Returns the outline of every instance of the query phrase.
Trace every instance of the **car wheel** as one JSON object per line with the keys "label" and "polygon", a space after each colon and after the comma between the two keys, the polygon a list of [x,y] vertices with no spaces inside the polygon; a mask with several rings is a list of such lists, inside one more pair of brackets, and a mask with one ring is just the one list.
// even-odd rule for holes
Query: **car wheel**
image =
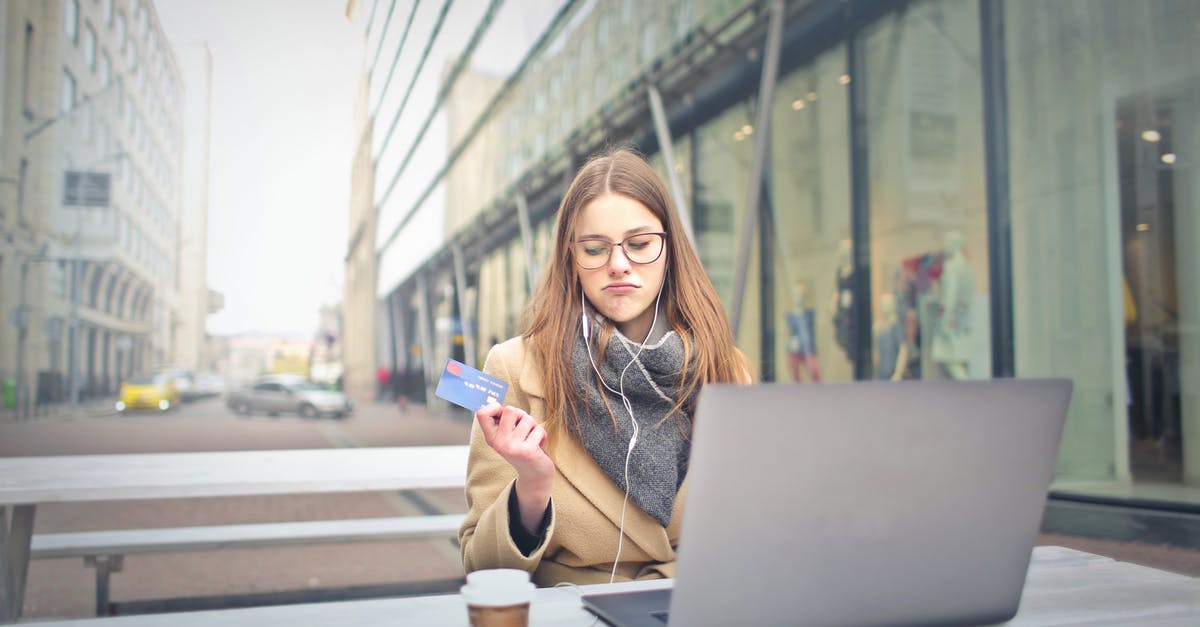
{"label": "car wheel", "polygon": [[299,415],[304,418],[312,418],[316,417],[318,413],[316,409],[313,405],[309,404],[305,404],[300,406],[299,411]]}
{"label": "car wheel", "polygon": [[337,420],[345,420],[347,415],[343,412],[339,411],[332,414],[332,417]]}

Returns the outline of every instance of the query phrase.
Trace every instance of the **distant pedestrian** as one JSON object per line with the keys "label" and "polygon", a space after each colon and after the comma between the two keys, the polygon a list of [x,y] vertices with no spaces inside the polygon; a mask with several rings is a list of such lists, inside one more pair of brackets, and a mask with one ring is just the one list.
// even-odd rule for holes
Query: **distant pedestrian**
{"label": "distant pedestrian", "polygon": [[376,400],[381,401],[386,400],[386,395],[389,387],[390,379],[390,374],[388,369],[383,366],[377,367],[376,375],[377,387]]}

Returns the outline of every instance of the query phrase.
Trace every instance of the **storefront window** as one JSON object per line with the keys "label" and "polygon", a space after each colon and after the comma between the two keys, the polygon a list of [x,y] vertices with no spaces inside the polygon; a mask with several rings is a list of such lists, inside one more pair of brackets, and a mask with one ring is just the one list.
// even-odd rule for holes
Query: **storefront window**
{"label": "storefront window", "polygon": [[[693,138],[694,182],[693,199],[693,225],[700,257],[727,311],[731,312],[734,295],[734,274],[743,225],[743,216],[753,148],[752,107],[744,102],[731,107],[695,131]],[[761,286],[759,265],[756,260],[759,243],[757,235],[752,241],[750,261],[742,297],[741,323],[735,338],[737,344],[750,361],[755,379],[761,378],[762,357],[759,342],[761,328],[758,304]]]}
{"label": "storefront window", "polygon": [[868,31],[864,39],[867,76],[849,78],[865,81],[870,213],[873,375],[877,380],[990,378],[991,372],[986,195],[983,145],[978,3],[964,0],[922,3],[885,18]]}
{"label": "storefront window", "polygon": [[779,79],[772,112],[771,168],[770,172],[775,268],[774,361],[778,381],[852,380],[854,376],[851,334],[850,259],[850,193],[847,114],[846,51],[842,45],[823,53],[813,62]]}
{"label": "storefront window", "polygon": [[1074,394],[1057,469],[1057,488],[1197,502],[1196,492],[1163,488],[1200,481],[1200,436],[1200,399],[1190,381],[1200,381],[1200,211],[1200,184],[1194,170],[1200,148],[1200,40],[1195,35],[1200,12],[1198,3],[1151,0],[1140,2],[1066,0],[1052,3],[1007,2],[1004,6],[1011,182],[1015,352],[1018,376],[1065,376],[1075,380]]}

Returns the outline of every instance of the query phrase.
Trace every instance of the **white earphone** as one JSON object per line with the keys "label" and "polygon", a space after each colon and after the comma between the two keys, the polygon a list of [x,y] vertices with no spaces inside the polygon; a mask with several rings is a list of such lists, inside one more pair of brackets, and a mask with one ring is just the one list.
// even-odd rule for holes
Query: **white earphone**
{"label": "white earphone", "polygon": [[618,381],[620,390],[615,390],[605,382],[592,355],[590,344],[590,323],[586,308],[585,294],[581,283],[581,327],[589,360],[601,384],[609,391],[620,396],[623,404],[631,418],[632,432],[624,465],[625,493],[619,523],[618,544],[609,584],[614,582],[622,548],[624,535],[623,530],[630,490],[629,467],[632,455],[639,433],[640,428],[635,416],[630,402],[623,391],[624,377],[626,372],[632,364],[638,360],[657,323],[658,310],[662,292],[666,282],[666,271],[655,301],[651,326],[632,359],[622,370]]}

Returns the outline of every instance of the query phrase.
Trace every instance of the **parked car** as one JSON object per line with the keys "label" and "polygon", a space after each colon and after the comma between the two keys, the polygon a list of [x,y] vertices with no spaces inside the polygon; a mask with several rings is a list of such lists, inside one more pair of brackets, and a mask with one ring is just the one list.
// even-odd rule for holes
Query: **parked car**
{"label": "parked car", "polygon": [[326,416],[340,419],[349,416],[353,411],[353,404],[343,392],[330,390],[299,375],[270,375],[258,379],[250,386],[231,392],[226,399],[226,405],[237,414],[249,415],[255,412],[265,412],[272,417],[282,413],[294,413],[307,418]]}
{"label": "parked car", "polygon": [[172,379],[179,393],[180,401],[187,402],[193,400],[197,397],[194,384],[194,376],[190,369],[177,366],[160,366],[157,371],[163,373]]}
{"label": "parked car", "polygon": [[119,412],[125,412],[131,410],[144,410],[167,411],[180,405],[180,394],[173,378],[163,372],[156,372],[135,377],[125,381],[121,384],[118,399],[114,408]]}

